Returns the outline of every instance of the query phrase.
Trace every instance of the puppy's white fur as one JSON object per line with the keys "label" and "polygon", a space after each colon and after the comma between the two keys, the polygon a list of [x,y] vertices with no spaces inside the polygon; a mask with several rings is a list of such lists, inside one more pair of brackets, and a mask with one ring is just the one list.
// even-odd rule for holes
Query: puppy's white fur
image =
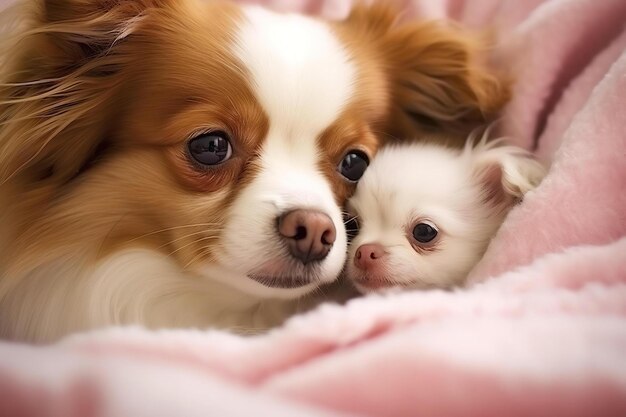
{"label": "puppy's white fur", "polygon": [[[369,289],[360,283],[370,273],[370,279],[382,280],[389,286],[401,286],[411,288],[449,288],[463,283],[468,272],[480,258],[510,209],[516,201],[540,182],[544,174],[543,167],[522,150],[511,146],[499,146],[498,141],[487,144],[483,141],[473,148],[471,142],[463,151],[432,144],[417,144],[389,147],[380,151],[359,184],[350,204],[359,222],[359,233],[350,245],[348,275],[360,290],[365,292]],[[360,270],[354,263],[355,254],[360,245],[374,243],[382,245],[386,252],[376,272]],[[438,234],[434,241],[422,248],[412,237],[412,228],[421,221],[428,221],[436,226]]]}

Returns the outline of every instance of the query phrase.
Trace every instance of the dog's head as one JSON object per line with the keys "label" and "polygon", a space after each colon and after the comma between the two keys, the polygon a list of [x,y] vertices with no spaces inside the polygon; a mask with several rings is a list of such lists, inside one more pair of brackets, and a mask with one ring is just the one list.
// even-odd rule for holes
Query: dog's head
{"label": "dog's head", "polygon": [[359,290],[366,292],[394,286],[409,288],[449,288],[462,284],[470,270],[480,258],[510,209],[529,191],[536,187],[545,174],[544,168],[524,150],[511,146],[498,146],[498,141],[472,146],[470,142],[463,151],[430,144],[418,144],[384,148],[377,156],[359,184],[350,204],[354,216],[353,225],[347,227],[358,232],[350,247],[347,274]]}
{"label": "dog's head", "polygon": [[[334,279],[345,264],[346,238],[341,209],[388,131],[398,124],[399,113],[418,123],[423,120],[446,122],[488,112],[493,106],[484,93],[497,85],[484,70],[472,67],[473,47],[453,28],[431,23],[395,27],[391,12],[380,7],[355,9],[345,21],[331,22],[220,2],[157,0],[38,0],[27,29],[18,34],[4,60],[0,141],[0,182],[25,196],[66,196],[67,201],[58,204],[45,229],[96,235],[116,246],[145,241],[175,258],[182,267],[259,295],[293,297]],[[26,225],[42,214],[42,204],[32,204],[17,214]]]}

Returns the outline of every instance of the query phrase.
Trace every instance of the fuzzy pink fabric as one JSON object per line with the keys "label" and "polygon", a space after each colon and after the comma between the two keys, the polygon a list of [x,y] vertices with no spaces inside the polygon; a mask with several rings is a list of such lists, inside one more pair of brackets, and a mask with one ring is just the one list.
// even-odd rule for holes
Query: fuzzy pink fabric
{"label": "fuzzy pink fabric", "polygon": [[[503,35],[494,60],[515,69],[519,81],[503,122],[507,132],[552,165],[546,180],[511,214],[471,275],[471,288],[454,292],[415,292],[355,299],[345,307],[326,305],[309,314],[290,320],[284,327],[264,336],[247,338],[216,331],[148,331],[137,328],[120,328],[74,336],[53,346],[39,347],[0,343],[0,416],[310,416],[362,415],[367,416],[626,416],[626,2],[622,0],[546,0],[518,1],[405,0],[412,14],[429,17],[450,16],[476,28],[496,26]],[[340,17],[347,12],[349,0],[307,1],[275,0],[273,7]]]}

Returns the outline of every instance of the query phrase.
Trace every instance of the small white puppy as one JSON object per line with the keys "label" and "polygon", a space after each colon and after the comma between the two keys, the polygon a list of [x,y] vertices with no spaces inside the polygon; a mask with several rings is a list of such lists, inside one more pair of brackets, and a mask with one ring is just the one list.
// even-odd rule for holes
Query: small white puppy
{"label": "small white puppy", "polygon": [[495,141],[473,145],[470,140],[464,150],[452,149],[439,145],[422,143],[387,147],[378,154],[360,181],[355,194],[348,204],[351,218],[346,227],[356,233],[351,243],[346,271],[348,277],[362,293],[396,286],[408,288],[449,288],[463,284],[468,273],[481,257],[510,209],[530,190],[536,187],[545,175],[545,169],[524,150]]}

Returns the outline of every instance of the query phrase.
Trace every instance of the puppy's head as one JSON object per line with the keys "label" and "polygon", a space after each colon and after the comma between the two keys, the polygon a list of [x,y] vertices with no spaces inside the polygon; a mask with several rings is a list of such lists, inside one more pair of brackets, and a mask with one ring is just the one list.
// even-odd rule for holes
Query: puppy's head
{"label": "puppy's head", "polygon": [[[97,241],[99,255],[110,249],[141,242],[163,252],[203,278],[218,279],[257,295],[293,297],[336,278],[345,261],[346,237],[340,209],[375,153],[380,135],[391,124],[392,109],[403,108],[413,99],[397,91],[405,81],[435,90],[456,91],[458,78],[433,74],[433,65],[418,65],[428,41],[407,43],[403,33],[420,37],[421,26],[397,31],[382,11],[358,9],[344,22],[329,22],[219,2],[159,0],[41,0],[28,15],[26,30],[5,41],[13,46],[2,62],[0,153],[0,184],[20,194],[20,209],[14,211],[16,229],[42,223],[36,233],[38,245]],[[43,214],[47,203],[63,195],[53,206],[56,212]],[[410,65],[403,57],[411,50],[416,60]],[[448,47],[436,42],[430,49],[444,50]]]}
{"label": "puppy's head", "polygon": [[365,292],[393,286],[412,288],[449,288],[462,283],[470,269],[481,257],[507,212],[524,193],[536,186],[543,176],[543,168],[519,148],[481,144],[474,148],[469,145],[463,152],[433,145],[414,145],[386,148],[379,153],[364,176],[350,202],[355,219],[349,229],[358,229],[358,233],[351,244],[347,269],[348,275],[358,289]]}

